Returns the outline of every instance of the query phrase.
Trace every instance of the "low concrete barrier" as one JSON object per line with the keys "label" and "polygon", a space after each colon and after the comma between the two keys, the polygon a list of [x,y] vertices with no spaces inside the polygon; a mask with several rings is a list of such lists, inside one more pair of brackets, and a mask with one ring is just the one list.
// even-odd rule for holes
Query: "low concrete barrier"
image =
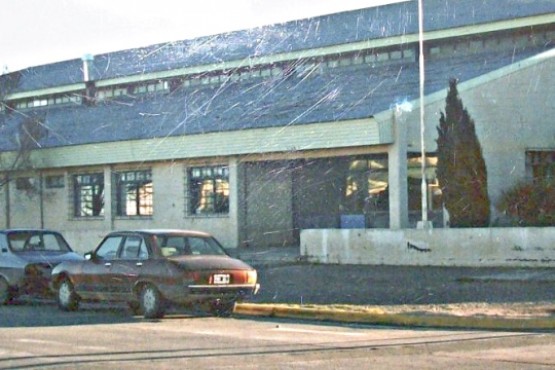
{"label": "low concrete barrier", "polygon": [[406,229],[400,230],[378,229],[318,229],[302,230],[300,252],[309,262],[342,264],[458,266],[511,266],[534,267],[555,267],[555,227],[544,228],[480,228],[458,229]]}

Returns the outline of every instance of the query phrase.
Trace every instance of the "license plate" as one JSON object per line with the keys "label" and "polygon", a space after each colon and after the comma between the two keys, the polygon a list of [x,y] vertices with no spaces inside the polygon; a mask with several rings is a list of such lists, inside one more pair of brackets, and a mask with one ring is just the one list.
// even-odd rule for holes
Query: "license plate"
{"label": "license plate", "polygon": [[230,275],[228,274],[214,274],[213,277],[213,284],[229,284],[230,282]]}

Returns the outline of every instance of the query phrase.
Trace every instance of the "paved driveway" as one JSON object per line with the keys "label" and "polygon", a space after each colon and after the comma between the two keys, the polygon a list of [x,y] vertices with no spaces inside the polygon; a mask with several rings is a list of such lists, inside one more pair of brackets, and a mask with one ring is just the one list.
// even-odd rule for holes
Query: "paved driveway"
{"label": "paved driveway", "polygon": [[262,287],[259,295],[254,298],[253,302],[276,303],[331,304],[386,305],[409,304],[433,304],[475,302],[494,303],[555,301],[555,271],[551,269],[483,268],[380,266],[299,264],[270,264],[257,266],[260,282]]}

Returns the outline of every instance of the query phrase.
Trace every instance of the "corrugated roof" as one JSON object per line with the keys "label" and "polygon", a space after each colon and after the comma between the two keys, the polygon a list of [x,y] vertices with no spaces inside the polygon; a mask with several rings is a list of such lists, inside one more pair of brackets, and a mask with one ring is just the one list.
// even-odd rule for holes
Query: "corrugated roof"
{"label": "corrugated roof", "polygon": [[[362,64],[346,67],[326,68],[323,72],[307,78],[299,76],[262,78],[211,85],[200,85],[179,88],[174,92],[140,96],[136,98],[117,98],[97,105],[53,106],[35,109],[34,114],[44,119],[44,126],[48,131],[47,136],[39,141],[42,147],[50,147],[152,138],[213,132],[348,120],[367,118],[386,110],[394,103],[418,98],[418,62],[399,62],[382,65]],[[449,79],[455,77],[462,82],[511,64],[540,52],[542,48],[531,48],[515,54],[511,51],[499,52],[484,52],[463,57],[431,60],[427,64],[427,74],[426,94],[447,88]],[[0,127],[0,148],[13,151],[17,147],[14,139],[21,121],[26,118],[24,114],[12,113]]]}
{"label": "corrugated roof", "polygon": [[[417,1],[410,1],[371,8],[351,11],[294,21],[246,30],[151,46],[109,53],[96,56],[91,73],[94,79],[105,79],[149,72],[165,71],[173,69],[283,53],[409,34],[418,33]],[[551,13],[555,12],[555,0],[424,0],[425,31],[432,31]],[[33,90],[71,84],[82,80],[82,60],[76,59],[68,61],[30,68],[22,71],[23,77],[16,92]]]}

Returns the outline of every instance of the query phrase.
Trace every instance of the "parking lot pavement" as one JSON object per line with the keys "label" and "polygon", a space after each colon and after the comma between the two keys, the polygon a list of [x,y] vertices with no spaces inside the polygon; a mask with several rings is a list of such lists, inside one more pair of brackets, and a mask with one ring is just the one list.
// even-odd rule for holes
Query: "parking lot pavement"
{"label": "parking lot pavement", "polygon": [[304,263],[298,253],[298,248],[243,250],[237,256],[257,267],[262,288],[259,294],[248,304],[238,304],[235,312],[241,314],[371,323],[377,324],[517,330],[555,330],[555,270],[547,268],[443,267],[340,265],[329,265]]}

